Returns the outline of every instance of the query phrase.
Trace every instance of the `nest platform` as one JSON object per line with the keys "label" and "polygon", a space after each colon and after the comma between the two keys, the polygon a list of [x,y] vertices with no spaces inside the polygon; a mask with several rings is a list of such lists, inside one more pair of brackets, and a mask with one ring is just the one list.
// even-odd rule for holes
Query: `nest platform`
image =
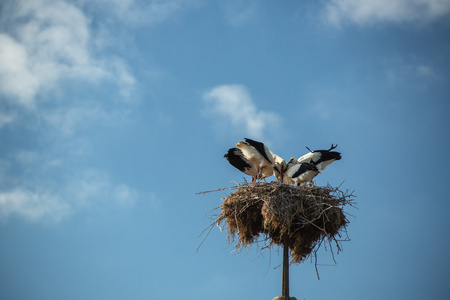
{"label": "nest platform", "polygon": [[350,193],[341,191],[337,188],[329,186],[324,187],[312,186],[294,186],[276,182],[267,183],[246,183],[238,185],[235,192],[230,193],[223,201],[220,214],[213,224],[221,225],[225,223],[228,230],[228,238],[230,243],[237,242],[236,248],[246,247],[261,240],[268,240],[270,245],[288,245],[293,263],[300,263],[318,250],[324,241],[336,244],[339,253],[343,232],[346,236],[346,226],[349,222],[343,210],[344,205],[352,204],[354,196]]}

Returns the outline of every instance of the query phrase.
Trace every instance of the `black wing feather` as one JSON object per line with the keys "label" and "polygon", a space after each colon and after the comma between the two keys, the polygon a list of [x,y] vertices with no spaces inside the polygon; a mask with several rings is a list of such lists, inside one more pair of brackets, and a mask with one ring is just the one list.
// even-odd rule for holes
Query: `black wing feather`
{"label": "black wing feather", "polygon": [[267,161],[272,162],[273,160],[274,159],[269,159],[266,152],[265,153],[265,148],[263,143],[247,138],[245,138],[245,142],[249,145],[255,148]]}
{"label": "black wing feather", "polygon": [[313,163],[316,164],[316,165],[322,162],[330,160],[340,160],[341,158],[341,153],[335,151],[321,150],[315,150],[312,152],[319,152],[321,153],[321,157],[316,161]]}
{"label": "black wing feather", "polygon": [[292,178],[295,178],[308,171],[318,171],[317,167],[314,164],[310,163],[302,163],[301,162],[300,167],[293,175]]}
{"label": "black wing feather", "polygon": [[228,160],[230,164],[241,171],[245,173],[245,171],[252,168],[250,164],[249,164],[244,160],[242,151],[238,148],[231,148],[227,151],[229,152],[223,156]]}

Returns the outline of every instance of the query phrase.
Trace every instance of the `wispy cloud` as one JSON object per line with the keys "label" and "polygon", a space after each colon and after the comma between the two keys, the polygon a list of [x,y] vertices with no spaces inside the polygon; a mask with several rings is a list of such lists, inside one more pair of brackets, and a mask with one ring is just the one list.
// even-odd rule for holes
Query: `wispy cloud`
{"label": "wispy cloud", "polygon": [[[134,207],[135,203],[141,198],[141,193],[135,189],[124,183],[115,183],[106,172],[98,169],[88,168],[74,168],[66,157],[58,159],[47,157],[41,153],[29,151],[20,151],[15,157],[1,162],[0,171],[2,182],[0,189],[0,221],[5,221],[12,217],[18,217],[33,222],[58,222],[80,211],[104,210],[109,211],[115,207],[121,209]],[[19,172],[20,176],[13,174]]]}
{"label": "wispy cloud", "polygon": [[270,134],[280,128],[281,124],[281,118],[277,113],[264,111],[257,108],[250,95],[246,87],[242,85],[221,85],[213,88],[206,92],[203,96],[206,106],[205,115],[211,118],[217,127],[222,126],[221,130],[225,130],[224,126],[229,127],[234,131],[259,139],[267,139]]}
{"label": "wispy cloud", "polygon": [[104,204],[115,205],[121,207],[127,207],[134,206],[135,202],[140,198],[140,193],[128,185],[123,183],[114,183],[106,172],[96,169],[86,168],[79,173],[72,177],[70,182],[67,182],[65,193],[69,195],[73,195],[72,199],[73,209],[84,209],[94,207],[99,204],[106,205]]}
{"label": "wispy cloud", "polygon": [[12,113],[8,113],[0,112],[0,130],[5,126],[11,123],[13,123],[14,119],[15,119],[15,115]]}
{"label": "wispy cloud", "polygon": [[308,96],[309,99],[305,103],[303,110],[303,114],[315,122],[324,122],[324,124],[332,124],[336,129],[340,123],[341,124],[345,123],[345,120],[349,120],[363,122],[366,115],[361,107],[364,107],[364,100],[354,101],[351,89],[344,92],[329,87],[316,90],[314,94]]}
{"label": "wispy cloud", "polygon": [[[115,206],[120,209],[133,207],[140,195],[137,191],[125,184],[114,185],[109,181],[82,181],[72,182],[64,186],[57,191],[53,191],[43,188],[34,189],[18,188],[7,191],[0,192],[0,221],[5,221],[12,217],[19,217],[32,222],[39,222],[43,221],[48,223],[59,222],[76,213],[85,210],[103,210],[107,207],[106,211],[111,211],[110,208]],[[109,203],[104,203],[106,199]]]}
{"label": "wispy cloud", "polygon": [[385,76],[388,85],[392,87],[405,86],[414,89],[422,89],[428,87],[430,84],[441,81],[439,68],[416,58],[393,58],[391,59],[386,59],[383,63],[384,76]]}
{"label": "wispy cloud", "polygon": [[28,107],[33,106],[34,98],[40,85],[40,81],[38,77],[29,70],[29,61],[27,53],[24,46],[11,37],[7,35],[0,33],[0,93],[9,98],[11,97],[16,99],[21,105]]}
{"label": "wispy cloud", "polygon": [[0,192],[0,220],[4,221],[8,218],[14,216],[22,217],[29,221],[38,221],[45,218],[48,221],[55,222],[59,221],[71,213],[71,208],[69,204],[56,197],[53,195],[44,193],[34,192],[22,189],[15,189],[7,192]]}
{"label": "wispy cloud", "polygon": [[370,25],[382,22],[391,22],[395,23],[412,22],[422,24],[442,18],[450,14],[450,1],[444,0],[379,0],[375,1],[357,0],[329,0],[325,7],[325,17],[327,21],[334,25],[339,26],[348,22],[352,22],[361,25]]}
{"label": "wispy cloud", "polygon": [[[105,31],[113,18],[119,19],[119,5],[125,5],[129,19],[134,12],[144,18],[144,11],[151,11],[155,19],[164,20],[177,10],[182,1],[153,1],[140,12],[140,1],[88,1],[42,0],[31,1],[23,0],[7,0],[0,3],[0,108],[0,135],[2,139],[18,133],[27,141],[26,145],[13,142],[0,144],[2,155],[0,159],[0,221],[15,217],[36,222],[58,222],[75,213],[99,207],[133,207],[135,202],[142,198],[143,194],[128,183],[113,178],[108,170],[91,165],[84,161],[96,156],[92,132],[129,124],[129,112],[136,108],[135,91],[138,84],[126,61],[109,48],[114,32]],[[106,12],[112,5],[117,14],[110,15]]]}
{"label": "wispy cloud", "polygon": [[200,0],[152,0],[148,1],[126,0],[98,0],[92,1],[86,0],[82,0],[84,5],[94,7],[102,13],[109,14],[113,14],[118,19],[130,25],[151,25],[160,23],[168,19],[185,8],[194,5]]}
{"label": "wispy cloud", "polygon": [[36,108],[36,97],[40,92],[58,89],[58,85],[68,80],[77,80],[85,83],[94,84],[100,81],[111,81],[128,90],[134,83],[133,77],[118,58],[103,58],[95,53],[97,43],[93,37],[97,38],[89,27],[90,21],[88,16],[74,4],[63,1],[49,1],[45,0],[31,1],[24,1],[18,0],[3,6],[0,27],[7,30],[0,33],[0,93],[9,101],[30,109]]}

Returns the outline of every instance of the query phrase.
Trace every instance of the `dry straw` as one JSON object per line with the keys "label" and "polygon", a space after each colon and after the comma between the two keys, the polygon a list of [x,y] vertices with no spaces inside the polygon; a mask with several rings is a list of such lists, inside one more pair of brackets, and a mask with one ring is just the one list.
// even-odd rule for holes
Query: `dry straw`
{"label": "dry straw", "polygon": [[333,243],[337,248],[338,253],[341,249],[340,242],[348,239],[346,226],[349,222],[343,210],[344,205],[354,205],[354,197],[352,193],[342,191],[329,185],[325,187],[311,186],[294,186],[276,182],[251,184],[247,183],[238,185],[235,191],[227,196],[220,207],[221,213],[210,226],[227,224],[229,243],[237,242],[236,248],[241,249],[263,239],[269,242],[269,246],[288,244],[293,263],[300,263],[313,253],[317,261],[316,253],[325,240],[330,245],[331,251]]}

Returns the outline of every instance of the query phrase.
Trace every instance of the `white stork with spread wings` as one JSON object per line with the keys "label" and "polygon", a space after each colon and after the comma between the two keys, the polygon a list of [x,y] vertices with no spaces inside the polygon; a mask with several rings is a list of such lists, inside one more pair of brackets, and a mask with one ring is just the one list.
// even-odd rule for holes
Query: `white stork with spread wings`
{"label": "white stork with spread wings", "polygon": [[318,172],[311,180],[319,173],[321,173],[328,166],[336,160],[341,160],[341,153],[334,151],[330,151],[337,147],[337,144],[335,145],[332,144],[329,150],[316,150],[312,151],[307,147],[306,147],[310,152],[304,155],[298,159],[298,162],[303,163],[309,163],[314,164],[317,168]]}
{"label": "white stork with spread wings", "polygon": [[336,160],[340,160],[341,158],[341,153],[334,151],[330,151],[336,148],[338,146],[332,144],[329,150],[316,150],[312,151],[307,147],[306,147],[310,152],[304,155],[298,159],[298,162],[303,163],[312,163],[316,166],[320,173],[321,172],[328,166]]}
{"label": "white stork with spread wings", "polygon": [[251,161],[254,162],[257,167],[258,171],[257,180],[262,179],[268,177],[270,177],[273,173],[274,162],[272,154],[266,145],[260,142],[247,138],[245,138],[245,142],[239,141],[236,145],[243,153],[246,158]]}
{"label": "white stork with spread wings", "polygon": [[274,161],[273,156],[269,149],[262,143],[251,139],[245,138],[245,142],[240,141],[235,145],[239,148],[231,148],[225,156],[231,164],[246,174],[252,176],[251,182],[271,176],[273,174],[274,166]]}
{"label": "white stork with spread wings", "polygon": [[256,165],[251,161],[247,159],[239,148],[230,148],[226,154],[224,156],[229,162],[229,163],[235,167],[239,170],[248,175],[251,176],[251,182],[254,182],[255,179],[258,174],[258,170]]}

